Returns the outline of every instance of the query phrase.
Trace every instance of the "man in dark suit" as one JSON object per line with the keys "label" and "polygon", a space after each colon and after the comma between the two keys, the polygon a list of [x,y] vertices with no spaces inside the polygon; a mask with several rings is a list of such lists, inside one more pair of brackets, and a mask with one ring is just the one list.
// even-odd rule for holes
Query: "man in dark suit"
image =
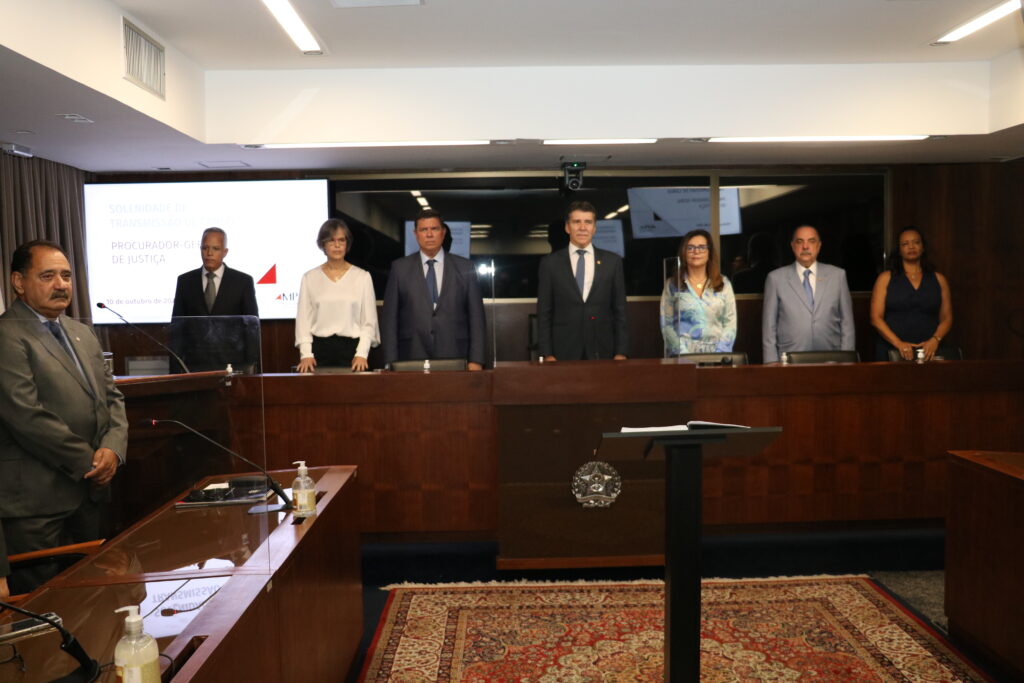
{"label": "man in dark suit", "polygon": [[127,426],[123,398],[105,364],[99,344],[91,328],[63,315],[72,297],[72,272],[66,255],[56,243],[35,240],[17,247],[11,263],[11,284],[18,297],[0,318],[0,593],[29,591],[59,571],[53,563],[10,571],[6,555],[97,539],[100,533],[100,503],[109,499],[109,483],[126,456]]}
{"label": "man in dark suit", "polygon": [[766,279],[763,303],[762,336],[764,363],[777,362],[782,352],[801,351],[855,350],[855,335],[851,296],[844,269],[816,261],[822,244],[817,230],[810,226],[801,226],[794,231],[791,243],[796,262],[772,271]]}
{"label": "man in dark suit", "polygon": [[[178,277],[172,313],[171,345],[191,371],[222,370],[230,363],[237,371],[254,370],[259,360],[259,345],[258,314],[253,278],[247,274],[230,268],[222,262],[228,253],[226,233],[221,228],[211,227],[204,231],[201,243],[203,267],[183,274]],[[246,320],[236,316],[253,316]]]}
{"label": "man in dark suit", "polygon": [[445,252],[442,247],[447,233],[438,211],[427,209],[420,212],[416,220],[414,232],[419,248],[417,252],[392,262],[384,298],[381,334],[385,361],[451,358],[467,358],[469,370],[482,370],[485,358],[485,315],[476,270],[470,260]]}
{"label": "man in dark suit", "polygon": [[570,241],[569,247],[551,253],[542,259],[539,270],[537,321],[539,351],[546,361],[594,359],[625,359],[628,351],[625,286],[622,261],[615,253],[593,247],[592,242],[596,229],[597,210],[588,202],[573,202],[569,208],[565,225]]}

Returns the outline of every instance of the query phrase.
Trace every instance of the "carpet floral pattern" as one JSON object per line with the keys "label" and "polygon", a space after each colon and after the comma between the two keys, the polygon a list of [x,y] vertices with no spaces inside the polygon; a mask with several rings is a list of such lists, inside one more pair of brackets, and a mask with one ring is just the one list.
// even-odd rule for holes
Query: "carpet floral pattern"
{"label": "carpet floral pattern", "polygon": [[[659,582],[628,583],[521,583],[393,587],[363,671],[362,681],[535,681],[539,683],[564,683],[572,681],[660,681],[663,677],[663,584]],[[938,635],[900,607],[865,576],[704,581],[702,592],[702,681],[981,681],[988,680]]]}

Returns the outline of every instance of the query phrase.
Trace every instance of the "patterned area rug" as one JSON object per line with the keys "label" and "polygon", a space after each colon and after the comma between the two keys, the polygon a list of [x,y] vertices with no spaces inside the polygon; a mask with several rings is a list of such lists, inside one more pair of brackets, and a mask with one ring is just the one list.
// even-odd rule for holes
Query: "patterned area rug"
{"label": "patterned area rug", "polygon": [[[663,677],[663,583],[581,583],[518,583],[389,587],[391,593],[360,678],[367,681],[522,681],[559,683],[571,681],[660,681]],[[701,681],[982,681],[989,680],[937,634],[904,610],[865,576],[738,580],[706,580],[703,584]]]}

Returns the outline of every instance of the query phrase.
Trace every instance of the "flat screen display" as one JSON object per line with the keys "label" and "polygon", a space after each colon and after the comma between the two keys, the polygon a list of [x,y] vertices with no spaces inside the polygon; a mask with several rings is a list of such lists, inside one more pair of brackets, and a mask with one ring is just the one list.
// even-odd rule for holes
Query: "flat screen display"
{"label": "flat screen display", "polygon": [[120,323],[112,313],[94,308],[101,301],[134,323],[169,323],[178,275],[201,267],[200,246],[202,232],[210,226],[226,230],[228,253],[224,264],[253,276],[261,319],[294,319],[301,275],[325,260],[315,241],[319,227],[330,216],[327,180],[297,180],[118,184],[86,184],[85,191],[87,262],[92,311],[96,323]]}

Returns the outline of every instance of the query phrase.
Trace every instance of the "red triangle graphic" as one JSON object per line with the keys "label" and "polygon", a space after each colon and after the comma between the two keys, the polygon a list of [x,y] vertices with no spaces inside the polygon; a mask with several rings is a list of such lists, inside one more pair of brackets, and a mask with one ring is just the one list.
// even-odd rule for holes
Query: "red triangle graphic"
{"label": "red triangle graphic", "polygon": [[258,280],[257,284],[277,284],[276,271],[276,263]]}
{"label": "red triangle graphic", "polygon": [[277,295],[279,296],[275,297],[275,300],[279,300],[279,301],[283,299],[283,295]]}

